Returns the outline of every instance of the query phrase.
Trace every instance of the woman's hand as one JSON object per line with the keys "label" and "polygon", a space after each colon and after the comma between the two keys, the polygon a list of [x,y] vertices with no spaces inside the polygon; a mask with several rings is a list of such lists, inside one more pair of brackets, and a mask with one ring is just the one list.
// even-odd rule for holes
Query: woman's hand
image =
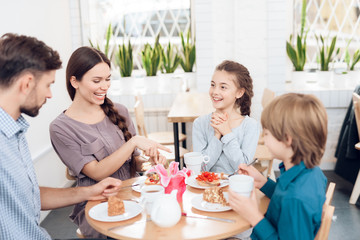
{"label": "woman's hand", "polygon": [[254,178],[254,186],[259,189],[264,186],[267,181],[267,178],[260,173],[256,168],[252,166],[248,166],[245,164],[240,164],[238,173],[250,176]]}
{"label": "woman's hand", "polygon": [[161,164],[165,166],[166,166],[167,162],[167,161],[166,157],[160,154],[157,155],[153,157],[150,157],[149,160],[152,164],[153,165]]}
{"label": "woman's hand", "polygon": [[158,149],[164,150],[165,151],[171,153],[171,150],[164,146],[152,140],[142,136],[137,135],[133,137],[128,141],[131,141],[135,146],[144,151],[145,155],[152,157],[153,157],[156,155],[158,155]]}
{"label": "woman's hand", "polygon": [[254,189],[251,193],[251,196],[249,197],[242,196],[235,192],[230,189],[229,190],[228,192],[229,196],[229,203],[232,209],[245,219],[253,226],[254,226],[265,217],[259,212],[258,205],[256,198],[256,195]]}

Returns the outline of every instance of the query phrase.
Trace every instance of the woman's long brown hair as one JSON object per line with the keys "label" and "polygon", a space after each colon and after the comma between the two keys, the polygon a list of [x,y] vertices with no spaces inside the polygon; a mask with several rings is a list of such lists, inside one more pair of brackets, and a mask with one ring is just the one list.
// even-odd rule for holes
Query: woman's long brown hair
{"label": "woman's long brown hair", "polygon": [[[76,91],[73,87],[70,82],[71,77],[74,76],[77,81],[81,81],[83,76],[87,72],[99,63],[104,62],[111,68],[111,64],[109,59],[100,51],[94,48],[88,47],[80,47],[72,54],[69,60],[66,70],[66,82],[67,90],[72,101],[75,95]],[[126,118],[120,115],[115,107],[113,103],[109,98],[105,97],[104,103],[101,106],[101,107],[106,115],[111,121],[114,124],[124,133],[125,141],[129,141],[133,135],[129,131],[126,122]],[[136,170],[136,164],[134,159],[132,158],[130,165],[130,170],[131,176],[135,176]]]}

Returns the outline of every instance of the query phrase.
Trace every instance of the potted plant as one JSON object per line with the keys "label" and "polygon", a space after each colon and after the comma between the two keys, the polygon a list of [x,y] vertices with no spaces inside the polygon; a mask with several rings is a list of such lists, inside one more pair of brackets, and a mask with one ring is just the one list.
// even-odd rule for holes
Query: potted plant
{"label": "potted plant", "polygon": [[163,84],[160,86],[164,86],[164,91],[178,92],[187,86],[184,86],[183,78],[173,74],[178,67],[180,63],[181,59],[177,51],[176,47],[169,42],[166,48],[167,49],[162,49],[161,54],[161,62],[162,62],[161,66],[162,74],[160,75],[162,80],[161,80]]}
{"label": "potted plant", "polygon": [[96,43],[96,47],[91,40],[90,38],[89,40],[89,44],[90,42],[91,47],[93,47],[104,53],[111,62],[113,57],[113,56],[115,49],[114,47],[111,52],[110,49],[110,40],[113,35],[113,33],[111,23],[109,23],[105,36],[105,42],[104,49],[101,48],[103,47],[100,47],[99,43]]}
{"label": "potted plant", "polygon": [[[129,38],[128,44],[123,43],[122,45],[118,45],[118,49],[115,53],[114,60],[114,64],[116,67],[116,71],[113,71],[112,76],[112,81],[110,91],[111,94],[117,94],[119,90],[120,91],[123,86],[126,86],[129,91],[133,91],[135,88],[134,84],[135,85],[134,81],[136,80],[131,77],[131,76],[133,68],[133,54],[132,56],[133,49]],[[121,78],[118,76],[121,75]]]}
{"label": "potted plant", "polygon": [[185,42],[183,33],[182,32],[180,33],[182,50],[181,53],[181,58],[180,62],[181,66],[185,73],[181,75],[184,81],[186,91],[189,91],[191,89],[195,89],[196,87],[196,73],[193,72],[194,65],[196,60],[196,51],[195,42],[191,42],[190,39],[190,31],[188,31],[187,34],[186,38],[186,42]]}
{"label": "potted plant", "polygon": [[118,45],[118,50],[115,55],[115,62],[117,66],[119,66],[121,77],[130,77],[133,69],[133,57],[132,53],[133,49],[129,39],[127,47],[125,43],[123,43],[123,45]]}
{"label": "potted plant", "polygon": [[301,27],[300,34],[297,34],[296,41],[297,42],[293,43],[293,36],[291,33],[289,41],[286,42],[286,52],[294,67],[294,71],[292,73],[292,82],[295,87],[303,87],[306,81],[306,77],[304,72],[304,68],[306,61],[306,46],[307,32],[308,31],[304,32],[306,16],[306,0],[303,0],[302,4],[301,17]]}
{"label": "potted plant", "polygon": [[162,57],[162,69],[165,70],[166,73],[174,73],[180,63],[181,59],[177,52],[176,48],[169,42],[166,49],[162,49],[161,53]]}
{"label": "potted plant", "polygon": [[349,52],[348,47],[350,43],[350,40],[349,43],[345,51],[345,59],[344,59],[347,65],[347,70],[348,70],[346,75],[347,81],[347,85],[352,88],[355,87],[355,86],[357,82],[360,77],[360,72],[357,70],[355,70],[355,66],[360,60],[360,51],[358,48],[354,53],[352,57],[351,57]]}
{"label": "potted plant", "polygon": [[190,31],[188,31],[187,36],[186,42],[184,41],[184,37],[182,32],[180,33],[182,48],[182,55],[181,60],[180,62],[182,67],[185,72],[193,72],[193,67],[195,63],[196,57],[196,52],[195,43],[191,43],[190,40]]}
{"label": "potted plant", "polygon": [[[335,51],[336,42],[337,38],[336,36],[333,37],[331,41],[330,46],[328,46],[327,42],[327,38],[325,39],[320,33],[320,36],[315,35],[319,48],[319,53],[318,57],[319,57],[320,68],[318,72],[318,81],[319,85],[326,87],[329,86],[329,85],[332,80],[332,72],[328,70],[330,64],[338,53],[339,53],[340,49],[339,48]],[[320,44],[322,45],[319,45],[319,39],[320,40]]]}
{"label": "potted plant", "polygon": [[158,69],[159,71],[160,64],[162,47],[159,43],[159,34],[156,38],[155,43],[153,48],[149,43],[145,44],[144,49],[141,54],[142,54],[142,58],[143,68],[144,68],[146,72],[146,76],[156,76]]}

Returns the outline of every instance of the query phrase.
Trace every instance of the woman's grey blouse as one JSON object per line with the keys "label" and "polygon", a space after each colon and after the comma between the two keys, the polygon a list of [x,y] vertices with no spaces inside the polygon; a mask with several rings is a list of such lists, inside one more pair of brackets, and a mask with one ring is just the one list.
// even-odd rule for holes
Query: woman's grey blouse
{"label": "woman's grey blouse", "polygon": [[[88,163],[95,160],[100,161],[111,154],[122,146],[125,142],[124,133],[106,117],[101,122],[94,124],[86,124],[75,120],[62,113],[50,124],[50,134],[52,145],[62,161],[69,169],[71,174],[77,177],[79,186],[88,186],[97,182],[89,178],[81,172],[84,166]],[[116,178],[123,180],[130,178],[130,161],[133,156],[139,155],[139,152],[136,150],[121,167],[110,176]],[[125,117],[128,129],[133,136],[137,134],[126,107],[116,103],[115,106],[119,112],[119,114]]]}

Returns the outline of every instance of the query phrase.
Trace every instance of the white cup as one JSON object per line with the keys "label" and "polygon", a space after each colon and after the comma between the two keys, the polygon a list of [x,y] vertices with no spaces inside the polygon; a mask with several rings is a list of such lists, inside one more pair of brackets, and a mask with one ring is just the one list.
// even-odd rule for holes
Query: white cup
{"label": "white cup", "polygon": [[141,193],[140,202],[144,207],[145,208],[147,213],[150,214],[152,209],[153,204],[156,199],[160,197],[164,194],[164,187],[160,185],[146,185],[141,188]]}
{"label": "white cup", "polygon": [[195,175],[199,175],[201,171],[201,167],[202,163],[206,163],[205,164],[210,161],[210,157],[202,154],[201,152],[190,152],[184,154],[184,161],[186,165],[186,168],[192,170],[193,174]]}
{"label": "white cup", "polygon": [[252,189],[253,191],[254,182],[254,178],[250,176],[246,175],[234,175],[229,178],[229,185],[230,189],[239,194],[243,196],[250,197],[251,193]]}

